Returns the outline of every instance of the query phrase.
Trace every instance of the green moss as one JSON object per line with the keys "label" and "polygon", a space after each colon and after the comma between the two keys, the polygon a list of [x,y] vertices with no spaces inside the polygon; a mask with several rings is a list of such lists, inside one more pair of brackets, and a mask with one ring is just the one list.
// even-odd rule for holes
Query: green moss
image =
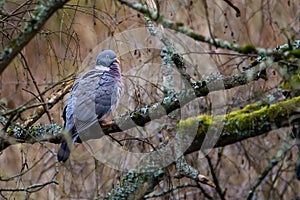
{"label": "green moss", "polygon": [[183,34],[185,34],[189,36],[197,41],[206,41],[206,38],[199,34],[194,33],[192,30],[188,29],[187,29],[184,31],[186,32],[180,31],[184,33]]}
{"label": "green moss", "polygon": [[291,84],[299,84],[300,82],[300,76],[299,75],[295,75],[291,77]]}
{"label": "green moss", "polygon": [[297,58],[300,58],[300,50],[298,49],[294,49],[296,50],[292,50],[288,53],[291,55]]}
{"label": "green moss", "polygon": [[[201,144],[206,135],[206,133],[208,129],[212,124],[213,123],[212,118],[210,115],[200,115],[200,116],[188,118],[189,119],[181,120],[178,124],[178,134],[182,136],[182,140],[193,140],[194,137],[196,137],[198,141],[200,141]],[[192,132],[195,131],[194,133]]]}
{"label": "green moss", "polygon": [[17,40],[15,39],[11,39],[13,40],[10,40],[9,44],[11,48],[15,48],[15,47],[17,44]]}
{"label": "green moss", "polygon": [[178,125],[180,132],[184,134],[194,126],[192,125],[198,124],[198,132],[195,140],[195,145],[201,146],[203,139],[207,132],[208,128],[212,128],[216,125],[220,123],[224,125],[222,130],[223,140],[217,142],[220,146],[233,143],[249,137],[261,134],[266,133],[272,129],[272,127],[280,127],[287,126],[290,114],[294,112],[296,107],[300,107],[300,97],[295,97],[295,98],[274,104],[271,105],[267,104],[262,104],[258,102],[254,104],[251,104],[240,110],[231,112],[231,113],[225,115],[221,115],[214,117],[203,115],[196,117],[189,118],[185,120],[180,121]]}
{"label": "green moss", "polygon": [[205,115],[201,115],[196,117],[191,117],[187,119],[183,120],[181,120],[178,124],[178,129],[179,131],[183,131],[191,128],[193,125],[201,123],[203,125],[202,128],[204,129],[208,127],[211,123],[211,116]]}
{"label": "green moss", "polygon": [[246,54],[257,53],[256,47],[252,44],[245,44],[245,45],[239,48],[238,51],[238,52]]}
{"label": "green moss", "polygon": [[291,89],[291,85],[290,82],[284,82],[280,84],[279,87],[280,88],[284,90],[288,90]]}
{"label": "green moss", "polygon": [[184,23],[179,21],[175,22],[176,26],[184,26]]}

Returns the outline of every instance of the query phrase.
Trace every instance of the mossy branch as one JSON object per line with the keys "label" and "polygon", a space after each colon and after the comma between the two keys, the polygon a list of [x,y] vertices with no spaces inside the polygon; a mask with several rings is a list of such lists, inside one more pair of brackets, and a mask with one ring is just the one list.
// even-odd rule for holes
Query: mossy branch
{"label": "mossy branch", "polygon": [[[128,114],[125,114],[115,118],[111,123],[104,127],[105,133],[109,133],[118,132],[123,130],[127,130],[136,126],[143,126],[150,121],[155,119],[159,119],[167,113],[168,114],[182,107],[196,98],[205,96],[214,91],[218,91],[226,89],[230,89],[238,86],[245,85],[251,82],[259,79],[261,75],[261,71],[249,70],[238,74],[233,74],[229,76],[224,76],[219,74],[210,76],[202,81],[196,82],[191,89],[185,89],[178,92],[170,95],[162,99],[162,101],[144,107],[136,110]],[[260,70],[264,70],[263,68]]]}
{"label": "mossy branch", "polygon": [[[168,19],[160,13],[148,9],[147,5],[136,2],[123,0],[117,0],[121,3],[147,16],[158,23],[162,25],[166,28],[168,28],[186,35],[194,39],[194,40],[206,43],[216,47],[217,48],[221,48],[231,50],[239,53],[246,54],[253,54],[260,55],[264,57],[267,56],[271,56],[277,59],[280,57],[284,58],[290,54],[298,58],[300,57],[300,51],[298,50],[300,46],[300,40],[296,40],[293,44],[286,44],[278,47],[274,49],[268,49],[255,47],[253,44],[245,44],[241,46],[238,44],[227,41],[217,38],[207,37],[197,33],[192,29],[184,25],[184,23],[176,21],[177,22]],[[285,54],[283,53],[288,51],[289,53]]]}
{"label": "mossy branch", "polygon": [[111,192],[107,193],[106,197],[104,199],[114,200],[115,199],[125,199],[123,200],[132,199],[143,199],[144,196],[149,193],[153,191],[155,186],[161,181],[163,176],[165,172],[163,170],[159,169],[157,170],[152,172],[144,173],[137,173],[133,170],[132,170],[122,177],[121,181],[117,184]]}
{"label": "mossy branch", "polygon": [[[226,115],[213,117],[207,115],[203,115],[186,119],[179,122],[178,126],[179,130],[178,134],[185,135],[185,132],[190,130],[190,126],[198,126],[197,134],[189,148],[185,151],[185,155],[191,153],[200,149],[209,127],[216,127],[215,124],[224,123],[222,133],[218,139],[215,147],[225,146],[252,137],[260,135],[279,128],[289,126],[291,121],[289,119],[293,116],[297,117],[298,109],[300,106],[300,97],[295,97],[295,98],[270,105],[261,103],[257,104],[249,105],[243,109],[236,111],[234,111]],[[152,191],[162,178],[164,174],[164,169],[158,169],[151,172],[143,173],[132,171],[122,177],[121,182],[105,197],[108,199],[130,199],[141,198]],[[42,125],[32,126],[27,130],[20,129],[16,130],[19,135],[15,133],[11,140],[7,140],[8,138],[1,137],[0,140],[2,145],[8,142],[13,143],[23,142],[30,143],[41,142],[46,141],[54,143],[60,143],[62,136],[61,132],[62,128],[56,124],[51,124],[43,126]],[[298,120],[293,117],[293,121],[300,121]]]}
{"label": "mossy branch", "polygon": [[[178,134],[185,135],[190,131],[195,124],[198,124],[198,131],[196,136],[189,149],[184,153],[187,154],[199,150],[209,127],[220,123],[224,123],[222,133],[218,139],[217,144],[213,147],[219,147],[228,145],[252,137],[289,125],[289,119],[295,112],[296,108],[300,106],[300,97],[295,97],[295,98],[271,105],[267,105],[259,107],[258,105],[254,105],[241,110],[232,112],[226,115],[213,117],[205,115],[195,117],[180,121]],[[108,199],[132,199],[137,197],[140,198],[152,191],[154,187],[158,184],[164,174],[164,169],[152,170],[152,173],[135,173],[134,170],[125,175],[112,191],[105,197]],[[199,179],[199,172],[195,169],[191,169],[189,166],[182,169],[182,165],[188,165],[184,162],[178,162],[176,166],[180,170],[189,175],[194,179]],[[248,111],[250,107],[255,109],[251,112]],[[215,186],[212,183],[211,186]]]}
{"label": "mossy branch", "polygon": [[[204,80],[194,84],[193,88],[182,90],[176,93],[174,93],[162,99],[162,101],[144,107],[114,118],[111,122],[104,124],[102,127],[105,134],[118,132],[130,129],[137,126],[145,126],[145,124],[155,119],[159,119],[167,113],[168,114],[182,107],[191,101],[198,97],[206,96],[209,92],[222,90],[226,89],[230,89],[237,86],[244,85],[260,78],[260,71],[256,72],[252,69],[238,74],[234,74],[230,76],[214,75]],[[26,141],[30,138],[40,138],[40,135],[45,135],[46,140],[49,140],[55,143],[60,143],[62,135],[55,134],[53,140],[53,134],[48,137],[48,133],[43,130],[35,129],[36,126],[30,127],[41,115],[45,113],[44,106],[40,106],[35,114],[28,118],[24,124],[11,125],[6,133],[1,136],[0,151],[11,145],[6,141],[8,137],[16,143],[18,141],[32,143],[32,140]],[[51,95],[51,96],[48,100],[48,108],[50,108],[58,102],[70,89],[72,81],[70,81],[60,90]],[[5,126],[6,123],[5,118],[1,118],[0,122]],[[33,132],[29,130],[36,130]]]}
{"label": "mossy branch", "polygon": [[39,1],[35,9],[29,22],[27,23],[22,31],[15,39],[11,40],[8,46],[7,45],[1,53],[0,51],[0,74],[3,74],[2,73],[14,58],[29,42],[38,32],[43,27],[47,20],[51,17],[53,13],[63,6],[65,3],[69,1],[70,0],[51,0],[47,1]]}
{"label": "mossy branch", "polygon": [[[180,130],[189,130],[189,126],[191,126],[196,123],[198,126],[198,131],[196,136],[193,142],[190,146],[185,153],[186,154],[197,151],[200,149],[206,135],[208,128],[217,127],[215,128],[221,127],[216,125],[222,124],[222,132],[216,143],[215,147],[222,147],[228,145],[253,137],[270,132],[270,131],[289,126],[294,122],[300,120],[299,112],[300,102],[300,96],[288,100],[280,102],[270,105],[266,105],[259,108],[255,105],[249,105],[244,109],[232,112],[228,114],[221,116],[210,116],[204,115],[190,118],[186,120],[182,120],[179,124]],[[255,110],[250,111],[249,107],[256,108]]]}

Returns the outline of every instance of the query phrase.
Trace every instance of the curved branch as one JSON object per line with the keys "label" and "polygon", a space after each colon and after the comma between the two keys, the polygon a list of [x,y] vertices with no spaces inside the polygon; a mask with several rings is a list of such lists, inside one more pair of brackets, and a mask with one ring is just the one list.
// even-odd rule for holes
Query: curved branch
{"label": "curved branch", "polygon": [[[244,85],[260,78],[260,71],[249,70],[238,74],[234,74],[230,76],[214,75],[200,82],[196,82],[192,88],[175,93],[162,99],[162,101],[141,108],[114,118],[111,122],[105,124],[101,124],[104,133],[107,134],[124,131],[137,126],[145,126],[145,124],[155,119],[159,119],[167,113],[168,114],[182,107],[191,101],[198,97],[206,96],[209,92],[222,90],[226,89],[230,89],[237,86]],[[54,143],[60,143],[62,135],[60,133],[61,127],[55,124],[44,126],[30,126],[45,113],[44,106],[39,106],[35,114],[30,117],[23,125],[18,126],[16,125],[9,128],[6,134],[0,137],[0,150],[2,150],[14,143],[32,143],[38,141],[50,141]],[[49,109],[54,105],[68,92],[72,85],[72,81],[69,81],[62,89],[52,94],[46,103]],[[52,131],[46,131],[48,130],[52,130],[54,127],[56,132]],[[8,144],[6,140],[10,141]],[[42,137],[44,134],[45,138]]]}
{"label": "curved branch", "polygon": [[[221,48],[226,49],[245,54],[255,54],[260,55],[264,57],[267,56],[271,56],[275,59],[278,59],[278,57],[285,57],[284,52],[286,51],[298,49],[300,46],[300,40],[296,40],[292,45],[288,44],[283,45],[278,47],[274,49],[268,49],[255,47],[253,44],[246,44],[242,46],[238,45],[238,44],[227,41],[217,38],[212,38],[201,35],[195,32],[194,30],[187,27],[181,22],[175,21],[177,22],[171,20],[160,14],[157,19],[157,12],[149,10],[146,5],[140,4],[140,3],[123,0],[117,0],[121,3],[141,13],[150,17],[150,18],[158,23],[163,25],[163,27],[168,28],[186,35],[192,38],[197,41],[203,42],[214,46],[217,48]],[[299,57],[299,52],[289,51],[294,56]]]}
{"label": "curved branch", "polygon": [[[249,106],[241,110],[230,113],[225,116],[218,116],[214,118],[210,116],[200,116],[180,121],[178,134],[182,135],[184,137],[189,134],[192,126],[198,125],[198,132],[190,147],[185,153],[186,154],[191,153],[200,149],[209,126],[213,126],[221,121],[221,122],[225,124],[223,128],[223,132],[218,139],[217,143],[214,147],[224,146],[258,135],[269,132],[271,130],[290,125],[289,124],[289,117],[295,112],[295,108],[300,107],[300,97],[295,97],[293,99],[277,103],[269,106],[267,105],[260,108],[256,105],[252,105],[251,108],[257,108],[254,112],[248,113]],[[107,194],[106,199],[129,199],[137,197],[141,198],[153,191],[153,189],[159,182],[164,174],[164,169],[152,170],[152,173],[137,173],[133,170],[124,176],[123,176],[121,181],[114,187],[111,192]],[[198,173],[193,170],[195,178]],[[190,171],[189,166],[187,171]]]}
{"label": "curved branch", "polygon": [[10,41],[9,45],[5,47],[5,49],[1,52],[0,53],[0,74],[3,74],[2,73],[14,58],[29,42],[38,32],[44,25],[46,22],[52,15],[55,12],[60,8],[67,2],[70,0],[50,0],[48,1],[39,1],[38,5],[37,5],[29,23],[25,26],[21,33],[18,36],[18,37]]}

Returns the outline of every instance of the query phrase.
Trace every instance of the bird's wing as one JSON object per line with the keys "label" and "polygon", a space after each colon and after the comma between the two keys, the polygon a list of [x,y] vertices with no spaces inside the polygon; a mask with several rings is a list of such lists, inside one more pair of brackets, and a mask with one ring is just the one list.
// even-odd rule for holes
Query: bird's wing
{"label": "bird's wing", "polygon": [[96,87],[95,104],[96,108],[95,106],[97,117],[99,119],[104,118],[112,112],[116,106],[118,99],[118,89],[117,80],[111,75],[107,73],[105,73],[99,81]]}
{"label": "bird's wing", "polygon": [[72,96],[70,96],[70,97],[67,101],[66,105],[63,112],[64,126],[65,129],[69,132],[73,132],[74,126],[75,125],[73,117],[73,111],[72,111],[73,109],[71,105],[72,105]]}
{"label": "bird's wing", "polygon": [[72,88],[72,93],[67,103],[65,110],[65,114],[66,118],[65,127],[69,132],[76,127],[76,130],[82,129],[90,123],[96,120],[98,116],[96,113],[95,104],[96,87],[104,72],[100,70],[94,70],[94,69],[87,72],[77,79],[74,84]]}

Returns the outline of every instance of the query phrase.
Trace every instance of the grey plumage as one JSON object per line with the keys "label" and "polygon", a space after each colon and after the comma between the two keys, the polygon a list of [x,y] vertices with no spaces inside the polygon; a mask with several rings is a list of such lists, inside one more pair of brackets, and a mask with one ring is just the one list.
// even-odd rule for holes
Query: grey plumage
{"label": "grey plumage", "polygon": [[72,135],[72,141],[69,143],[67,137],[62,143],[57,155],[58,155],[58,161],[62,161],[65,162],[69,157],[71,146],[74,142],[79,140],[78,135],[80,138],[80,133],[88,129],[99,120],[104,120],[108,115],[114,111],[118,103],[122,88],[122,83],[119,62],[116,57],[116,53],[111,50],[105,50],[98,55],[96,59],[96,66],[91,70],[87,72],[77,79],[73,85],[71,95],[67,102],[66,106],[63,113],[63,117],[65,122],[64,126],[66,131]]}

